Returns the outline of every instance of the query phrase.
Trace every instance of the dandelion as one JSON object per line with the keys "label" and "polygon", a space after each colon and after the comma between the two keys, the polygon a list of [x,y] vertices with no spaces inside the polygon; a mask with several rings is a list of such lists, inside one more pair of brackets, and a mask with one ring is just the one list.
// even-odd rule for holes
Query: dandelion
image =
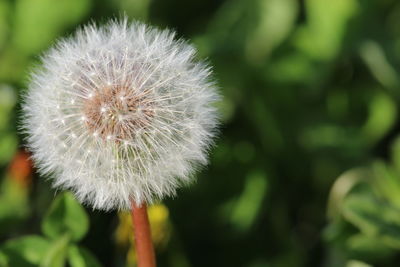
{"label": "dandelion", "polygon": [[74,36],[60,41],[42,58],[43,68],[34,73],[23,106],[23,128],[27,134],[27,142],[39,171],[43,174],[51,174],[55,187],[72,190],[80,201],[96,209],[107,210],[129,210],[134,202],[137,207],[175,194],[177,188],[192,181],[194,170],[207,163],[207,152],[212,143],[217,123],[216,111],[213,105],[218,98],[214,83],[210,77],[211,71],[206,63],[195,60],[196,51],[192,46],[181,40],[176,40],[174,32],[167,30],[159,30],[138,22],[130,23],[125,18],[122,22],[114,21],[100,28],[95,25],[86,26]]}
{"label": "dandelion", "polygon": [[195,49],[182,41],[174,41],[174,33],[166,30],[161,31],[139,23],[128,24],[126,20],[120,23],[112,22],[101,29],[91,25],[78,32],[75,37],[61,41],[43,57],[43,69],[32,75],[32,79],[23,108],[24,112],[24,127],[28,133],[28,144],[39,170],[43,173],[53,173],[54,186],[71,189],[81,201],[99,209],[107,210],[114,209],[124,210],[129,209],[132,201],[136,203],[149,202],[174,194],[178,187],[190,181],[196,167],[206,163],[206,152],[211,143],[216,123],[216,115],[213,104],[217,98],[215,87],[210,78],[210,69],[206,64],[194,61]]}

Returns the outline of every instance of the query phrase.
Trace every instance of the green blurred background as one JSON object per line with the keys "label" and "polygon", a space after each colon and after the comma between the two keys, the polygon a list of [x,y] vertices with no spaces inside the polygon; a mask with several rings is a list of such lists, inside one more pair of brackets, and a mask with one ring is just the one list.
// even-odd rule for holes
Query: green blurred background
{"label": "green blurred background", "polygon": [[197,183],[180,191],[175,199],[167,199],[149,209],[159,266],[188,267],[221,266],[270,267],[291,267],[314,266],[333,267],[400,266],[400,137],[400,4],[398,0],[210,0],[194,1],[172,0],[0,0],[0,266],[73,266],[135,266],[135,258],[129,213],[103,213],[81,207],[71,195],[55,191],[50,182],[36,174],[23,147],[23,136],[17,134],[21,95],[27,86],[30,71],[39,64],[39,56],[60,37],[69,35],[83,24],[92,21],[102,24],[110,18],[123,15],[161,27],[175,28],[179,36],[190,40],[198,49],[200,58],[205,58],[214,66],[215,76],[224,99],[219,105],[223,122],[220,136],[211,154],[210,165],[199,173]]}

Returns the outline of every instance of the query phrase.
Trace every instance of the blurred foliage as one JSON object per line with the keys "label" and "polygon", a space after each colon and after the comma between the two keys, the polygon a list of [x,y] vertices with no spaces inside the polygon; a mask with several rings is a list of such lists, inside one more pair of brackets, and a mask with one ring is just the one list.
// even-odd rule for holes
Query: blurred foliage
{"label": "blurred foliage", "polygon": [[[180,191],[176,199],[168,199],[160,206],[153,219],[153,230],[164,244],[156,247],[159,266],[214,266],[281,267],[321,266],[334,267],[397,266],[400,259],[400,135],[399,119],[400,97],[400,2],[396,0],[214,0],[193,1],[175,0],[0,0],[0,236],[1,242],[0,267],[15,259],[34,266],[38,264],[60,264],[67,259],[71,266],[93,266],[84,261],[92,254],[105,266],[123,266],[134,261],[134,250],[130,248],[130,221],[127,214],[85,211],[68,194],[54,200],[54,194],[45,178],[33,173],[26,154],[17,145],[23,146],[23,135],[17,135],[17,117],[20,107],[19,96],[27,85],[29,71],[37,66],[40,53],[53,44],[56,38],[67,36],[82,24],[92,21],[102,23],[108,18],[124,14],[157,26],[174,28],[180,37],[190,39],[199,51],[199,58],[205,58],[214,66],[215,76],[224,98],[219,105],[223,124],[217,145],[211,154],[210,166],[198,173],[198,183]],[[53,201],[51,212],[45,213]]]}
{"label": "blurred foliage", "polygon": [[0,263],[4,266],[31,266],[54,267],[65,266],[67,261],[71,267],[100,266],[100,264],[88,250],[82,247],[77,246],[75,242],[79,241],[88,231],[89,226],[87,214],[71,193],[67,192],[58,196],[54,201],[50,209],[44,217],[41,225],[44,236],[30,235],[6,241],[0,248]]}

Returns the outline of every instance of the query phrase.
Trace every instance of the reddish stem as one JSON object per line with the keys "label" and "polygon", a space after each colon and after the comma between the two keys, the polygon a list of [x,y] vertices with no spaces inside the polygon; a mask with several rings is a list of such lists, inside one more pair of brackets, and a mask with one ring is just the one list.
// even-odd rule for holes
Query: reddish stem
{"label": "reddish stem", "polygon": [[132,203],[132,217],[134,229],[135,244],[136,250],[137,255],[138,267],[156,267],[156,263],[154,250],[151,237],[151,232],[147,212],[147,205],[142,203],[139,207],[134,203]]}

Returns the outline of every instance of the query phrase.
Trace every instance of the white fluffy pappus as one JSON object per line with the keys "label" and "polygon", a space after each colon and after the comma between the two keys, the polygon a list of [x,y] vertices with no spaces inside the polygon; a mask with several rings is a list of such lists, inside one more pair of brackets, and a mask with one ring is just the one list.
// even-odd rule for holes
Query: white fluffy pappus
{"label": "white fluffy pappus", "polygon": [[181,40],[176,40],[174,32],[167,30],[160,30],[138,22],[130,23],[125,19],[120,22],[112,21],[101,27],[94,25],[86,26],[72,37],[61,40],[42,57],[42,68],[32,74],[30,84],[23,103],[23,129],[27,134],[27,143],[37,167],[42,174],[51,174],[55,187],[72,190],[80,201],[96,209],[109,210],[113,209],[126,210],[131,208],[132,203],[152,202],[175,193],[177,188],[191,181],[196,167],[207,164],[207,151],[211,146],[218,120],[214,104],[219,98],[215,85],[210,76],[212,71],[206,63],[195,60],[196,51],[192,46]]}

